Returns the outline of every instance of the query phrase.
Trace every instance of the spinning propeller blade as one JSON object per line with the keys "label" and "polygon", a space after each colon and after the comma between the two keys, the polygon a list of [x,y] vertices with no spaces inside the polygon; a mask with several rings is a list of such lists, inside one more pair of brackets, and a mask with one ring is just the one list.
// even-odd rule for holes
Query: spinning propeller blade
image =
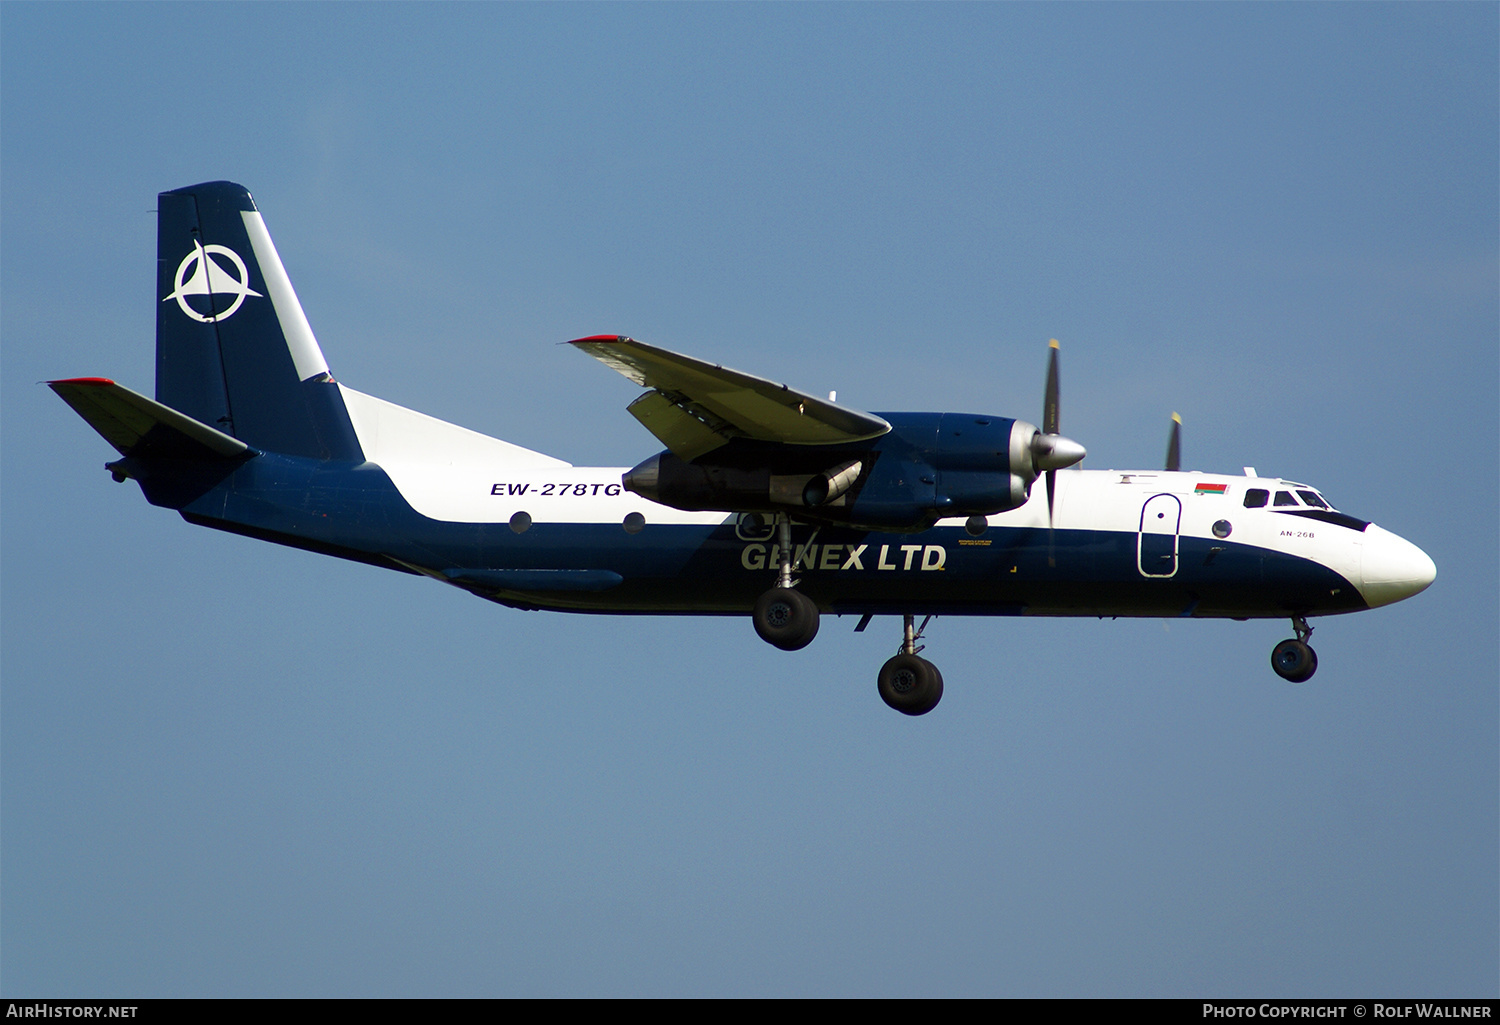
{"label": "spinning propeller blade", "polygon": [[1052,555],[1052,539],[1055,534],[1053,519],[1055,500],[1056,471],[1081,461],[1087,453],[1083,446],[1060,435],[1059,343],[1054,339],[1049,342],[1050,354],[1045,388],[1042,430],[1033,437],[1031,444],[1032,459],[1036,469],[1045,473],[1049,523],[1049,565],[1056,565]]}
{"label": "spinning propeller blade", "polygon": [[[1058,436],[1060,425],[1059,377],[1058,373],[1059,347],[1057,340],[1052,338],[1049,343],[1049,361],[1044,396],[1043,427],[1044,435]],[[1047,469],[1045,476],[1049,525],[1048,563],[1050,567],[1055,567],[1055,531],[1054,514],[1056,469]]]}
{"label": "spinning propeller blade", "polygon": [[1060,420],[1059,343],[1054,339],[1049,342],[1050,352],[1044,399],[1043,422],[1042,430],[1033,436],[1031,443],[1032,460],[1036,471],[1045,473],[1050,523],[1055,493],[1055,475],[1057,470],[1077,463],[1085,457],[1086,449],[1081,445],[1058,434]]}
{"label": "spinning propeller blade", "polygon": [[1043,432],[1050,435],[1056,435],[1060,429],[1059,388],[1058,366],[1059,360],[1059,342],[1053,338],[1049,343],[1049,359],[1044,398],[1044,409],[1042,427]]}

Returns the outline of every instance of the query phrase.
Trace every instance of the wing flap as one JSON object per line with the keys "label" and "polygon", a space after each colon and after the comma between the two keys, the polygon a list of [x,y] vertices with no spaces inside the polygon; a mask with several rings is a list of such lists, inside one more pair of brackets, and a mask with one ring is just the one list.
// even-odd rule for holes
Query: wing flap
{"label": "wing flap", "polygon": [[627,411],[679,458],[689,461],[724,444],[732,434],[717,429],[658,391],[648,391],[628,406]]}
{"label": "wing flap", "polygon": [[632,414],[672,451],[684,459],[694,458],[734,437],[794,445],[837,444],[872,439],[888,432],[891,426],[881,418],[825,400],[772,381],[618,336],[595,336],[570,343],[661,398],[657,400],[644,396],[631,405]]}

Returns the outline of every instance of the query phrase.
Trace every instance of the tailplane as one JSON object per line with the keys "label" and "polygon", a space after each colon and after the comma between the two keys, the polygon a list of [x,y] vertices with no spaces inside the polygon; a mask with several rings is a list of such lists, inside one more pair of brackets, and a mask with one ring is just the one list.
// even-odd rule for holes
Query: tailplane
{"label": "tailplane", "polygon": [[150,502],[179,509],[216,485],[257,452],[237,439],[103,377],[50,381],[49,386],[122,455],[120,459],[106,465],[117,481],[137,478]]}
{"label": "tailplane", "polygon": [[156,401],[255,449],[326,460],[361,461],[364,457],[343,400],[264,223],[247,189],[222,180],[160,193],[158,208],[158,257]]}

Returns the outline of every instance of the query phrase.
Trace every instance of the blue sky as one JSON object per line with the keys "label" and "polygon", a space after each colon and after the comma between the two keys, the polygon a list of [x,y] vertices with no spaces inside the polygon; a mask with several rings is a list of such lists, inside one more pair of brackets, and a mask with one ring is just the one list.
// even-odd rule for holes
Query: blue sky
{"label": "blue sky", "polygon": [[[50,5],[0,4],[0,553],[0,989],[7,995],[1496,995],[1500,959],[1497,536],[1500,19],[1495,5]],[[794,655],[766,647],[740,619],[574,617],[506,610],[428,582],[190,527],[100,470],[113,451],[37,381],[96,374],[151,391],[156,192],[221,177],[253,191],[336,376],[351,386],[580,464],[632,465],[658,448],[623,410],[636,391],[559,341],[621,332],[875,409],[955,409],[1038,418],[1048,337],[1063,341],[1063,426],[1096,468],[1158,466],[1171,411],[1183,414],[1185,466],[1233,473],[1246,464],[1320,486],[1338,506],[1413,539],[1438,563],[1434,587],[1396,607],[1317,622],[1318,677],[1291,687],[1266,664],[1287,623],[939,619],[927,637],[948,689],[934,714],[910,721],[879,703],[873,674],[898,641],[893,625],[828,619],[815,645]]]}

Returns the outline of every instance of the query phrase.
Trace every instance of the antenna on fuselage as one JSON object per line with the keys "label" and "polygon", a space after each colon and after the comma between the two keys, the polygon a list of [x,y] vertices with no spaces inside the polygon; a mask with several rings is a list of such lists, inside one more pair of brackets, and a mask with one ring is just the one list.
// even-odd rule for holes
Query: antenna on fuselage
{"label": "antenna on fuselage", "polygon": [[1170,429],[1169,438],[1165,462],[1165,470],[1171,472],[1180,471],[1181,457],[1181,418],[1175,411],[1172,415],[1172,425]]}

